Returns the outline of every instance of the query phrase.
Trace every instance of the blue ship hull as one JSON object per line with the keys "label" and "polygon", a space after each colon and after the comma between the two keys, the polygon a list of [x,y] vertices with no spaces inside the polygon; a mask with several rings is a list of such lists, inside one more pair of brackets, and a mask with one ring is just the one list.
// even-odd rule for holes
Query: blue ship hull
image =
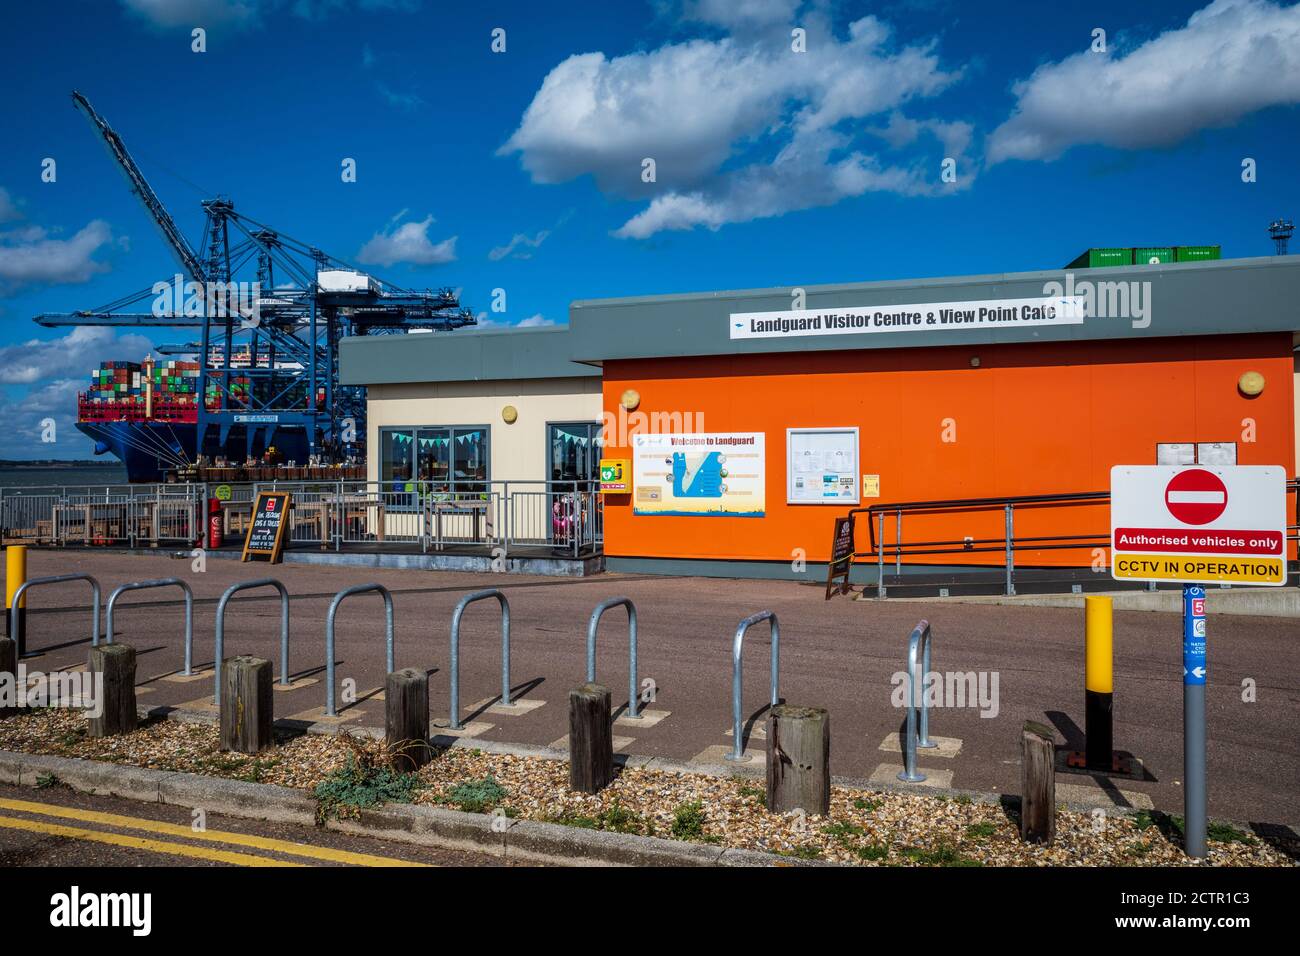
{"label": "blue ship hull", "polygon": [[[162,482],[165,470],[193,463],[197,457],[197,426],[193,423],[158,421],[78,421],[76,427],[95,442],[95,455],[112,454],[120,460],[125,468],[128,482]],[[274,434],[273,443],[282,461],[306,462],[309,451],[305,432],[279,427]],[[211,459],[222,457],[233,462],[243,462],[249,453],[245,433],[233,428],[223,448],[210,439],[204,452]],[[254,446],[250,453],[259,457],[266,449]],[[215,428],[208,434],[215,435]]]}

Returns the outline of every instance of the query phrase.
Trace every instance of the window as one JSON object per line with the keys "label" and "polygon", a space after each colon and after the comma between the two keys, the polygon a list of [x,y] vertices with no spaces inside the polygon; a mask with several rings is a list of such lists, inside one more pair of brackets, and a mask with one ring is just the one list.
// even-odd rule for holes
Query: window
{"label": "window", "polygon": [[416,491],[416,482],[424,483],[427,490],[437,493],[454,492],[485,493],[490,476],[490,430],[485,426],[455,426],[451,427],[405,427],[380,429],[380,476],[384,492]]}
{"label": "window", "polygon": [[590,482],[599,480],[599,463],[601,448],[597,441],[602,424],[593,422],[553,424],[548,425],[549,463],[549,480],[554,481],[564,481]]}

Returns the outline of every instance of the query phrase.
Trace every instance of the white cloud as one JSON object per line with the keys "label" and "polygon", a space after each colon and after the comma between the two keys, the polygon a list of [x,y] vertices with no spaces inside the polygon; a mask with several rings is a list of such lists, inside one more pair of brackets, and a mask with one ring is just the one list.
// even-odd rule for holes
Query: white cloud
{"label": "white cloud", "polygon": [[1285,7],[1263,0],[1217,0],[1191,16],[1185,26],[1166,32],[1124,55],[1082,52],[1055,63],[1046,64],[1012,88],[1018,100],[1013,115],[990,135],[987,147],[989,164],[1011,159],[1052,160],[1076,144],[1099,144],[1127,150],[1171,145],[1202,129],[1228,126],[1252,112],[1272,106],[1300,103],[1300,5]]}
{"label": "white cloud", "polygon": [[542,314],[538,313],[521,320],[517,325],[522,328],[527,327],[548,327],[555,326],[557,323],[553,320],[545,318]]}
{"label": "white cloud", "polygon": [[740,30],[789,24],[802,0],[687,0],[683,9],[684,19],[708,23],[732,30]]}
{"label": "white cloud", "polygon": [[94,259],[95,254],[113,242],[110,226],[102,220],[93,220],[67,240],[51,238],[46,230],[38,226],[29,226],[0,233],[0,295],[24,285],[37,283],[58,284],[73,284],[87,281],[95,274],[109,271],[109,265]]}
{"label": "white cloud", "polygon": [[285,10],[300,19],[319,20],[337,12],[348,11],[353,7],[364,12],[383,10],[412,11],[420,8],[419,0],[303,0],[119,0],[126,9],[152,26],[161,28],[202,27],[209,29],[231,26],[237,28],[261,28],[266,16]]}
{"label": "white cloud", "polygon": [[[602,191],[615,197],[650,200],[650,205],[616,231],[616,236],[643,237],[663,229],[709,227],[831,203],[875,189],[917,194],[941,193],[939,157],[904,167],[887,165],[855,148],[853,125],[864,118],[892,111],[915,99],[936,95],[957,80],[959,72],[945,72],[928,46],[893,47],[888,26],[869,15],[849,24],[847,37],[839,38],[816,17],[807,18],[808,53],[793,53],[782,31],[769,38],[730,36],[714,41],[699,39],[608,59],[602,52],[571,56],[549,72],[500,154],[519,153],[522,166],[537,183],[559,183],[590,174]],[[655,160],[657,182],[642,183],[642,160]]]}
{"label": "white cloud", "polygon": [[10,221],[22,218],[21,212],[9,193],[4,187],[0,187],[0,222]]}
{"label": "white cloud", "polygon": [[154,348],[147,337],[135,334],[117,335],[112,328],[97,326],[75,327],[59,338],[46,340],[36,339],[0,347],[0,385],[31,384],[68,374],[70,370],[84,371],[83,389],[88,386],[90,370],[104,360],[123,357],[138,361]]}
{"label": "white cloud", "polygon": [[435,243],[428,238],[428,230],[435,220],[431,214],[422,220],[398,225],[394,222],[388,230],[375,234],[362,248],[358,254],[358,261],[362,263],[389,266],[399,263],[418,265],[435,265],[456,261],[455,246],[458,237],[454,236]]}
{"label": "white cloud", "polygon": [[516,233],[505,246],[495,247],[488,254],[488,258],[492,261],[498,261],[504,258],[511,257],[523,259],[531,258],[532,254],[531,250],[538,248],[550,235],[550,230],[540,230],[533,238],[521,233]]}
{"label": "white cloud", "polygon": [[[91,447],[89,440],[74,428],[77,415],[76,397],[86,386],[80,379],[61,379],[30,390],[17,399],[0,392],[0,418],[6,426],[0,437],[0,457],[17,458],[53,458],[90,457]],[[45,419],[54,419],[56,442],[48,443],[42,441]]]}
{"label": "white cloud", "polygon": [[259,25],[261,11],[267,5],[258,0],[120,0],[126,9],[154,26],[166,28],[177,27],[202,27],[207,28],[231,25],[241,27]]}

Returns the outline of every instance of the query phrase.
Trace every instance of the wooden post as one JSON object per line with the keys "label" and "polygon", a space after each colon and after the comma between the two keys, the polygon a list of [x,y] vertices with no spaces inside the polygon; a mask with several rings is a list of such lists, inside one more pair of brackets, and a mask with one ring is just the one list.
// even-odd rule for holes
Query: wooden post
{"label": "wooden post", "polygon": [[386,741],[393,757],[395,770],[412,772],[430,761],[432,754],[428,743],[429,731],[429,686],[428,675],[425,671],[408,668],[388,674],[385,687],[385,715]]}
{"label": "wooden post", "polygon": [[135,681],[136,673],[136,650],[128,644],[114,643],[92,647],[89,652],[89,671],[93,682],[102,678],[102,685],[95,688],[100,698],[94,702],[99,715],[88,717],[88,736],[96,738],[131,733],[137,728]]}
{"label": "wooden post", "polygon": [[[2,637],[0,641],[0,680],[4,680],[3,675],[9,675],[8,681],[12,682],[8,692],[14,696],[14,701],[9,707],[0,702],[0,718],[18,713],[17,701],[19,695],[17,661],[17,649],[14,640],[9,637]],[[6,691],[0,688],[0,695]]]}
{"label": "wooden post", "polygon": [[613,780],[613,753],[611,707],[611,692],[604,686],[594,683],[584,683],[570,692],[569,705],[570,788],[574,791],[592,794],[597,793]]}
{"label": "wooden post", "polygon": [[1051,729],[1040,723],[1025,721],[1021,738],[1022,760],[1022,788],[1020,830],[1022,839],[1027,842],[1051,844],[1054,840],[1055,826],[1054,734]]}
{"label": "wooden post", "polygon": [[828,710],[787,705],[778,705],[770,709],[767,721],[766,804],[769,811],[779,813],[800,809],[810,815],[827,815],[829,811],[830,791],[830,742]]}
{"label": "wooden post", "polygon": [[220,703],[220,746],[222,750],[250,754],[255,754],[272,744],[273,699],[272,686],[272,664],[268,661],[247,656],[240,656],[223,661]]}

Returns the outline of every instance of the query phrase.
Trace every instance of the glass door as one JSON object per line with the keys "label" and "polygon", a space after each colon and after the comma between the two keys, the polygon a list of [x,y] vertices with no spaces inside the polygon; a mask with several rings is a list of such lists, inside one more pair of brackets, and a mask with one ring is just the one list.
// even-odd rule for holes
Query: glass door
{"label": "glass door", "polygon": [[602,426],[598,421],[572,423],[553,423],[548,425],[548,478],[551,483],[547,497],[551,515],[549,539],[553,547],[567,551],[575,549],[575,541],[592,509],[592,493],[599,476],[600,447],[597,441]]}

